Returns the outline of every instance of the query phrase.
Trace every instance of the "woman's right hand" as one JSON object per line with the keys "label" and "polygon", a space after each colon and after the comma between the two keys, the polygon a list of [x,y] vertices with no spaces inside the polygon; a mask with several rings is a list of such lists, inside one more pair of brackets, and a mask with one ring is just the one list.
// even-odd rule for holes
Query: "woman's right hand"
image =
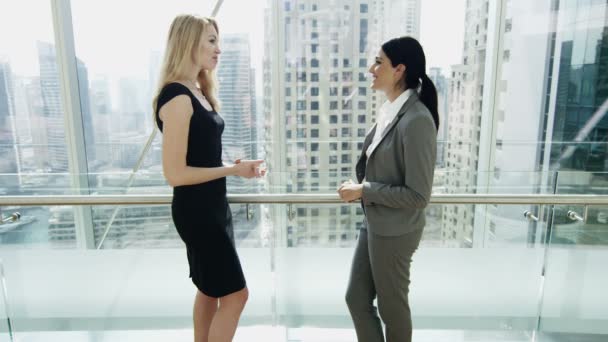
{"label": "woman's right hand", "polygon": [[256,178],[261,177],[265,175],[266,171],[265,169],[260,167],[264,160],[243,160],[237,159],[233,167],[235,171],[234,175],[249,179],[256,177]]}

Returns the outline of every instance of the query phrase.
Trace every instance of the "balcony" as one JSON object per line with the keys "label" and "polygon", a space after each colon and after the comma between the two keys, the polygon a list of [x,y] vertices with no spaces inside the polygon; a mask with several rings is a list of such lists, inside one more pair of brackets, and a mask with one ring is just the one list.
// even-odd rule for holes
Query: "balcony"
{"label": "balcony", "polygon": [[[605,262],[608,258],[608,227],[602,214],[608,211],[608,197],[604,195],[582,195],[436,194],[427,212],[428,222],[421,247],[414,257],[410,298],[414,318],[415,338],[424,341],[533,341],[604,341],[608,333]],[[34,220],[0,234],[3,246],[0,252],[3,286],[2,297],[3,341],[41,340],[87,341],[189,339],[191,323],[190,309],[194,289],[187,275],[184,249],[174,231],[169,214],[170,195],[104,195],[4,196],[0,201],[5,217],[11,211],[21,211],[21,220],[32,216]],[[237,246],[251,293],[235,341],[248,341],[254,336],[270,341],[353,341],[354,331],[343,299],[356,235],[353,228],[358,204],[343,205],[334,194],[243,194],[230,196],[236,223]],[[455,230],[455,237],[444,238],[441,233],[451,229],[441,226],[441,214],[457,207],[474,215],[473,232]],[[79,208],[91,208],[95,246],[87,248],[76,240],[86,239],[87,232],[74,223]],[[311,212],[338,212],[345,221],[331,225],[327,217],[311,217]]]}

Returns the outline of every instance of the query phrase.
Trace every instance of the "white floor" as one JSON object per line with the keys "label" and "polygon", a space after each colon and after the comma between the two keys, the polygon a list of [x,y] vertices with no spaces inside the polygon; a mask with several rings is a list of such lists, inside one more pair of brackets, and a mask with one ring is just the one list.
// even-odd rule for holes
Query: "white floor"
{"label": "white floor", "polygon": [[[97,331],[93,332],[79,331],[53,332],[18,332],[13,335],[13,339],[5,332],[0,332],[0,342],[122,342],[135,342],[139,341],[154,342],[188,342],[192,341],[192,331],[188,329],[183,330],[133,331],[124,330],[116,331]],[[608,335],[577,335],[539,334],[533,337],[531,332],[495,331],[418,330],[417,330],[414,333],[413,341],[418,342],[554,342],[603,342],[608,341]],[[287,330],[283,327],[255,326],[238,328],[234,342],[254,341],[279,342],[356,342],[356,337],[354,331],[349,329],[293,328]]]}

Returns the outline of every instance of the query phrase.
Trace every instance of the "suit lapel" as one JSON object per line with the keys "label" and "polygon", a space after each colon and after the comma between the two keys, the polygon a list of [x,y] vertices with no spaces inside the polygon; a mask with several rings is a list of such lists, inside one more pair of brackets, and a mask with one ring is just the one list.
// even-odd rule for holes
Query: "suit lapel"
{"label": "suit lapel", "polygon": [[373,140],[377,127],[377,123],[375,123],[371,130],[369,132],[366,136],[363,146],[362,150],[365,154],[365,152]]}
{"label": "suit lapel", "polygon": [[[395,117],[382,133],[380,140],[373,150],[372,150],[368,159],[372,159],[371,158],[378,147],[383,141],[389,132],[394,128],[401,118],[407,111],[418,99],[418,95],[414,92],[408,99],[401,108],[398,113]],[[364,146],[364,152],[368,148]],[[370,142],[371,144],[371,139]]]}
{"label": "suit lapel", "polygon": [[374,125],[367,135],[364,141],[361,154],[357,162],[356,167],[356,174],[358,182],[361,183],[365,175],[365,171],[367,162],[367,158],[366,151],[373,139],[377,125]]}

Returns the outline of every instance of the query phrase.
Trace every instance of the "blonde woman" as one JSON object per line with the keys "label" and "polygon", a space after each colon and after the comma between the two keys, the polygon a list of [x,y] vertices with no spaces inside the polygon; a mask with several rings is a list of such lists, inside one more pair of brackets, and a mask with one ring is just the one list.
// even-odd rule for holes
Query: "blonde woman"
{"label": "blonde woman", "polygon": [[248,160],[238,161],[233,165],[224,165],[221,158],[222,154],[221,136],[224,128],[224,121],[218,113],[218,102],[215,96],[214,72],[220,55],[218,26],[215,20],[191,15],[180,15],[171,23],[158,91],[153,103],[156,122],[159,129],[163,134],[162,157],[164,176],[173,188],[172,215],[177,231],[186,245],[190,276],[197,289],[194,304],[194,342],[232,341],[239,319],[248,297],[248,291],[239,259],[235,247],[231,213],[226,196],[226,176],[237,176],[251,178],[263,175],[260,165],[263,160]]}

